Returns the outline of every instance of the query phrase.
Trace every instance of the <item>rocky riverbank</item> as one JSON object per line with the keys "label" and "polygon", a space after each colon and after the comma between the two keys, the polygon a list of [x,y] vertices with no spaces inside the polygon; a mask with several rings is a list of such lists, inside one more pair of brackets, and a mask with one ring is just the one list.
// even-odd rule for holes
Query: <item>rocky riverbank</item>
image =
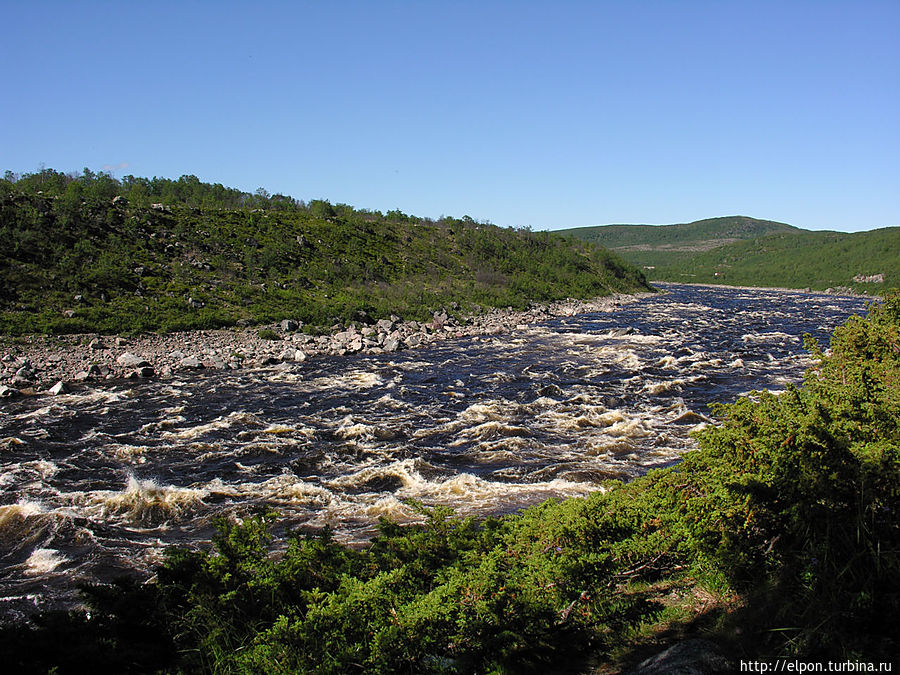
{"label": "rocky riverbank", "polygon": [[612,310],[621,304],[634,301],[649,294],[607,296],[586,301],[571,300],[535,305],[524,311],[493,309],[485,313],[456,319],[446,308],[436,312],[430,322],[403,321],[395,316],[369,324],[334,325],[326,335],[314,336],[304,332],[299,322],[286,320],[276,325],[239,329],[210,330],[165,334],[150,334],[133,337],[97,335],[31,336],[23,338],[0,338],[0,397],[45,393],[64,394],[72,383],[97,382],[127,378],[165,378],[206,369],[229,370],[274,367],[288,368],[309,358],[359,353],[375,354],[416,348],[440,340],[477,335],[496,335],[523,328],[529,324],[582,313]]}

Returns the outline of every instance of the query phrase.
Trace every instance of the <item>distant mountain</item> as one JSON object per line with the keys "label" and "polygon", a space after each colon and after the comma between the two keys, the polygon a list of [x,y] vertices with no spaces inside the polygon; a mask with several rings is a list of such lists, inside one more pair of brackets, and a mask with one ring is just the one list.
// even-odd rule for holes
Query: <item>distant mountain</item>
{"label": "distant mountain", "polygon": [[739,216],[733,216],[673,225],[614,225],[568,229],[560,232],[613,249],[628,261],[644,268],[648,277],[654,280],[816,289],[843,288],[866,293],[880,293],[884,288],[900,287],[900,228],[889,228],[849,234],[837,232],[805,230],[782,223]]}

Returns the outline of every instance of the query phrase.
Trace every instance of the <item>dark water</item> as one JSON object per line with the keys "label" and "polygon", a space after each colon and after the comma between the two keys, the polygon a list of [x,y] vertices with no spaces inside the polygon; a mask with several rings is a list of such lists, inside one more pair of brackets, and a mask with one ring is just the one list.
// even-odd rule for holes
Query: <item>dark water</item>
{"label": "dark water", "polygon": [[195,544],[209,539],[213,517],[226,513],[244,514],[257,505],[271,505],[294,526],[332,526],[346,542],[364,538],[381,515],[404,521],[418,518],[406,500],[449,505],[466,515],[509,512],[548,498],[588,494],[610,477],[627,478],[674,462],[695,444],[688,432],[707,421],[710,405],[756,389],[779,390],[799,380],[809,363],[802,348],[802,335],[809,332],[825,344],[832,329],[853,313],[864,313],[863,300],[789,292],[670,286],[667,293],[604,312],[562,319],[497,336],[443,342],[432,347],[397,354],[312,360],[287,371],[272,370],[192,374],[185,380],[134,382],[3,403],[0,409],[0,618],[13,618],[36,607],[73,600],[77,581],[110,579],[124,572],[149,574],[164,544]]}

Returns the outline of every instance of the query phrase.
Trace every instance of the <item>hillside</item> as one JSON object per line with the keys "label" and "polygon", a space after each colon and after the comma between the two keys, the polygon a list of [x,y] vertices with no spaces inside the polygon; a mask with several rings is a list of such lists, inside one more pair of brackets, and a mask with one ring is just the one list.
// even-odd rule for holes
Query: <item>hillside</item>
{"label": "hillside", "polygon": [[729,216],[678,224],[658,226],[650,225],[610,225],[567,229],[558,232],[614,250],[631,262],[642,267],[667,265],[696,253],[710,250],[742,240],[752,239],[776,233],[798,232],[798,228],[782,223],[741,216]]}
{"label": "hillside", "polygon": [[467,218],[422,219],[394,211],[385,214],[317,200],[308,204],[260,189],[253,195],[185,176],[177,180],[126,177],[122,181],[86,170],[81,177],[48,170],[20,177],[8,173],[0,183],[0,332],[8,334],[149,331],[166,331],[264,323],[290,318],[323,328],[349,320],[370,321],[394,313],[410,319],[425,318],[442,306],[471,310],[492,306],[524,307],[533,302],[648,289],[642,273],[602,248],[553,234],[501,228]]}
{"label": "hillside", "polygon": [[853,234],[823,231],[808,231],[781,223],[737,216],[696,221],[692,223],[660,226],[640,225],[612,225],[559,231],[610,248],[628,261],[643,268],[652,280],[817,289],[842,288],[864,293],[877,294],[888,288],[900,286],[900,228],[886,228]]}
{"label": "hillside", "polygon": [[650,272],[655,280],[688,281],[737,285],[780,286],[821,290],[837,287],[851,288],[855,291],[876,294],[884,289],[900,287],[900,228],[884,228],[867,232],[849,233],[799,231],[788,234],[779,234],[731,244],[694,255],[666,266],[660,266]]}

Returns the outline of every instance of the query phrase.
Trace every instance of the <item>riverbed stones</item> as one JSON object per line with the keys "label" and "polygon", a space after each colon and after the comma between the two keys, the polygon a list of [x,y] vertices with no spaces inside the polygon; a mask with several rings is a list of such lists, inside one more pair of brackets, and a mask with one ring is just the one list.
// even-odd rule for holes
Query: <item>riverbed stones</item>
{"label": "riverbed stones", "polygon": [[512,327],[560,316],[572,308],[575,313],[613,310],[613,300],[606,298],[592,302],[574,301],[534,306],[523,312],[492,310],[458,320],[444,308],[431,313],[432,319],[426,323],[406,321],[395,315],[374,321],[365,316],[365,325],[336,324],[331,332],[317,336],[301,332],[302,323],[298,321],[298,331],[290,333],[282,331],[280,340],[262,340],[257,335],[262,328],[278,331],[281,322],[272,325],[166,334],[147,334],[128,338],[95,334],[47,337],[26,335],[21,344],[5,346],[0,361],[0,385],[13,389],[36,389],[43,391],[58,381],[83,382],[125,377],[141,378],[140,368],[153,367],[156,376],[166,377],[209,366],[237,369],[288,362],[294,364],[316,356],[358,353],[377,354],[402,350],[449,338],[502,333]]}

